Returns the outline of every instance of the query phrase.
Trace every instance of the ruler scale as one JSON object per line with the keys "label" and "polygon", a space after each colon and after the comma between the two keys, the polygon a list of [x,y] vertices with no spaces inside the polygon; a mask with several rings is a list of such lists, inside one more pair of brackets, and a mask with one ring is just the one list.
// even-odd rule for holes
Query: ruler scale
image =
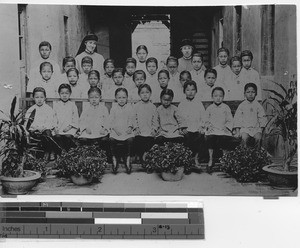
{"label": "ruler scale", "polygon": [[175,239],[204,239],[204,218],[202,205],[197,203],[91,203],[69,202],[8,202],[4,203],[0,203],[0,238],[27,238],[68,239]]}

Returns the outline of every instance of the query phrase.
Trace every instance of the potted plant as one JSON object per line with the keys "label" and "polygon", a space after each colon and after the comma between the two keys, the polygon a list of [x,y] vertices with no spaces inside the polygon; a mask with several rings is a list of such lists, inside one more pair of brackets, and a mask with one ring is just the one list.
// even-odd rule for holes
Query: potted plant
{"label": "potted plant", "polygon": [[[278,187],[297,188],[297,166],[291,165],[294,157],[297,152],[297,106],[296,99],[297,95],[295,87],[292,87],[298,82],[294,81],[290,81],[291,88],[287,90],[283,85],[275,82],[272,82],[282,90],[279,92],[272,89],[264,89],[271,94],[264,102],[266,109],[271,112],[269,121],[265,129],[266,135],[278,137],[281,136],[283,141],[283,149],[284,151],[283,162],[279,163],[274,163],[263,168],[264,171],[268,173],[269,180],[272,185]],[[277,143],[276,146],[280,145],[280,139],[277,139]]]}
{"label": "potted plant", "polygon": [[25,161],[24,168],[26,170],[30,170],[38,172],[41,174],[41,179],[40,177],[39,181],[44,181],[51,171],[51,167],[47,167],[49,166],[49,161],[43,157],[38,158],[32,154],[28,153],[27,156],[26,163]]}
{"label": "potted plant", "polygon": [[193,165],[194,161],[191,150],[182,144],[178,143],[166,142],[162,145],[155,145],[146,153],[145,157],[145,161],[142,166],[147,170],[154,171],[161,173],[162,178],[167,181],[177,181],[183,179],[183,172],[189,172]]}
{"label": "potted plant", "polygon": [[[12,102],[9,116],[0,110],[4,117],[0,121],[0,156],[2,164],[0,168],[1,172],[0,180],[1,180],[4,191],[10,194],[26,194],[36,183],[36,182],[42,175],[38,172],[23,169],[29,156],[30,150],[30,138],[28,130],[32,122],[30,120],[25,128],[23,124],[24,120],[24,111],[20,111],[19,113],[15,113],[17,99],[15,96]],[[31,116],[34,118],[35,111]]]}
{"label": "potted plant", "polygon": [[63,151],[62,155],[57,159],[56,164],[58,171],[57,176],[62,177],[70,178],[74,184],[78,185],[82,185],[89,184],[93,181],[100,181],[104,173],[104,171],[108,165],[106,153],[102,150],[95,146],[85,146],[72,147],[69,151]]}
{"label": "potted plant", "polygon": [[250,182],[257,182],[265,179],[265,174],[262,168],[267,165],[271,164],[272,162],[266,151],[262,149],[257,149],[240,145],[233,150],[226,153],[220,158],[221,165],[220,166],[221,171],[225,172],[229,175],[234,178],[239,182],[243,183]]}

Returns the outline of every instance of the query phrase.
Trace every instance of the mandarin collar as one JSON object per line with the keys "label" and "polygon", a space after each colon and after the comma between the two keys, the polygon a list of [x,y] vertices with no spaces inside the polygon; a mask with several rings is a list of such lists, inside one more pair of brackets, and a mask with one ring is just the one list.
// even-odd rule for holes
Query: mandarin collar
{"label": "mandarin collar", "polygon": [[219,107],[217,108],[222,107],[220,106],[224,103],[223,102],[218,105],[214,103],[213,103],[215,107]]}
{"label": "mandarin collar", "polygon": [[85,50],[85,54],[86,53],[90,55],[94,54],[94,52],[92,52]]}

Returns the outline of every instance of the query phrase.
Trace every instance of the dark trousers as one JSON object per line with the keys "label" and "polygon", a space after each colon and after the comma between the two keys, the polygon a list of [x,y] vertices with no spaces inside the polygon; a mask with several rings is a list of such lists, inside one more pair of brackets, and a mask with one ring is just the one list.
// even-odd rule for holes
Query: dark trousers
{"label": "dark trousers", "polygon": [[261,145],[262,134],[260,133],[258,133],[253,137],[246,133],[242,133],[241,135],[242,141],[242,143],[244,146],[251,147],[258,149],[260,149]]}
{"label": "dark trousers", "polygon": [[94,145],[98,146],[99,148],[105,151],[108,159],[110,160],[111,156],[109,141],[108,135],[103,137],[90,139],[91,138],[80,138],[79,140],[79,144],[81,145],[85,145],[89,146]]}
{"label": "dark trousers", "polygon": [[57,134],[56,133],[55,138],[60,147],[64,150],[69,151],[69,149],[76,147],[76,145],[75,140],[73,135],[61,135]]}
{"label": "dark trousers", "polygon": [[129,138],[123,141],[122,140],[118,140],[113,138],[109,138],[110,143],[110,147],[112,155],[116,157],[120,157],[125,156],[127,157],[131,155],[131,153],[133,145],[134,138],[132,137],[133,138]]}
{"label": "dark trousers", "polygon": [[164,145],[162,144],[166,142],[179,143],[183,143],[184,140],[183,137],[169,138],[167,138],[163,136],[159,136],[155,138],[155,143],[159,144],[160,145]]}
{"label": "dark trousers", "polygon": [[38,144],[33,146],[35,146],[42,151],[52,153],[50,152],[60,153],[61,151],[59,144],[55,136],[52,136],[51,130],[47,129],[42,132],[36,131],[30,131],[30,135],[32,139],[31,138],[31,143],[33,143]]}
{"label": "dark trousers", "polygon": [[139,156],[142,156],[145,152],[150,150],[154,144],[154,137],[148,137],[140,136],[136,136],[134,140],[134,149],[135,153]]}
{"label": "dark trousers", "polygon": [[204,134],[202,134],[198,132],[188,132],[184,137],[184,142],[186,146],[190,148],[193,153],[193,154],[200,153],[198,154],[203,154],[205,151],[205,139]]}
{"label": "dark trousers", "polygon": [[208,149],[213,149],[234,150],[240,143],[240,139],[237,138],[232,136],[220,135],[207,135],[206,138],[206,142]]}

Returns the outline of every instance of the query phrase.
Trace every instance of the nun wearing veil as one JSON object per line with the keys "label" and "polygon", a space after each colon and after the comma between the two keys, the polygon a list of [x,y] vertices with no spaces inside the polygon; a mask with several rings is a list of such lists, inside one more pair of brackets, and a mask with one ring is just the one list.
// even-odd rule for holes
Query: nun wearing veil
{"label": "nun wearing veil", "polygon": [[83,73],[82,66],[82,58],[86,57],[87,56],[91,57],[93,61],[93,65],[92,69],[95,70],[99,71],[101,76],[105,75],[104,74],[103,64],[104,62],[104,58],[101,54],[97,53],[97,47],[96,42],[98,41],[98,37],[94,34],[87,34],[89,35],[85,36],[81,43],[81,44],[75,58],[76,62],[76,68],[80,71],[78,72]]}

